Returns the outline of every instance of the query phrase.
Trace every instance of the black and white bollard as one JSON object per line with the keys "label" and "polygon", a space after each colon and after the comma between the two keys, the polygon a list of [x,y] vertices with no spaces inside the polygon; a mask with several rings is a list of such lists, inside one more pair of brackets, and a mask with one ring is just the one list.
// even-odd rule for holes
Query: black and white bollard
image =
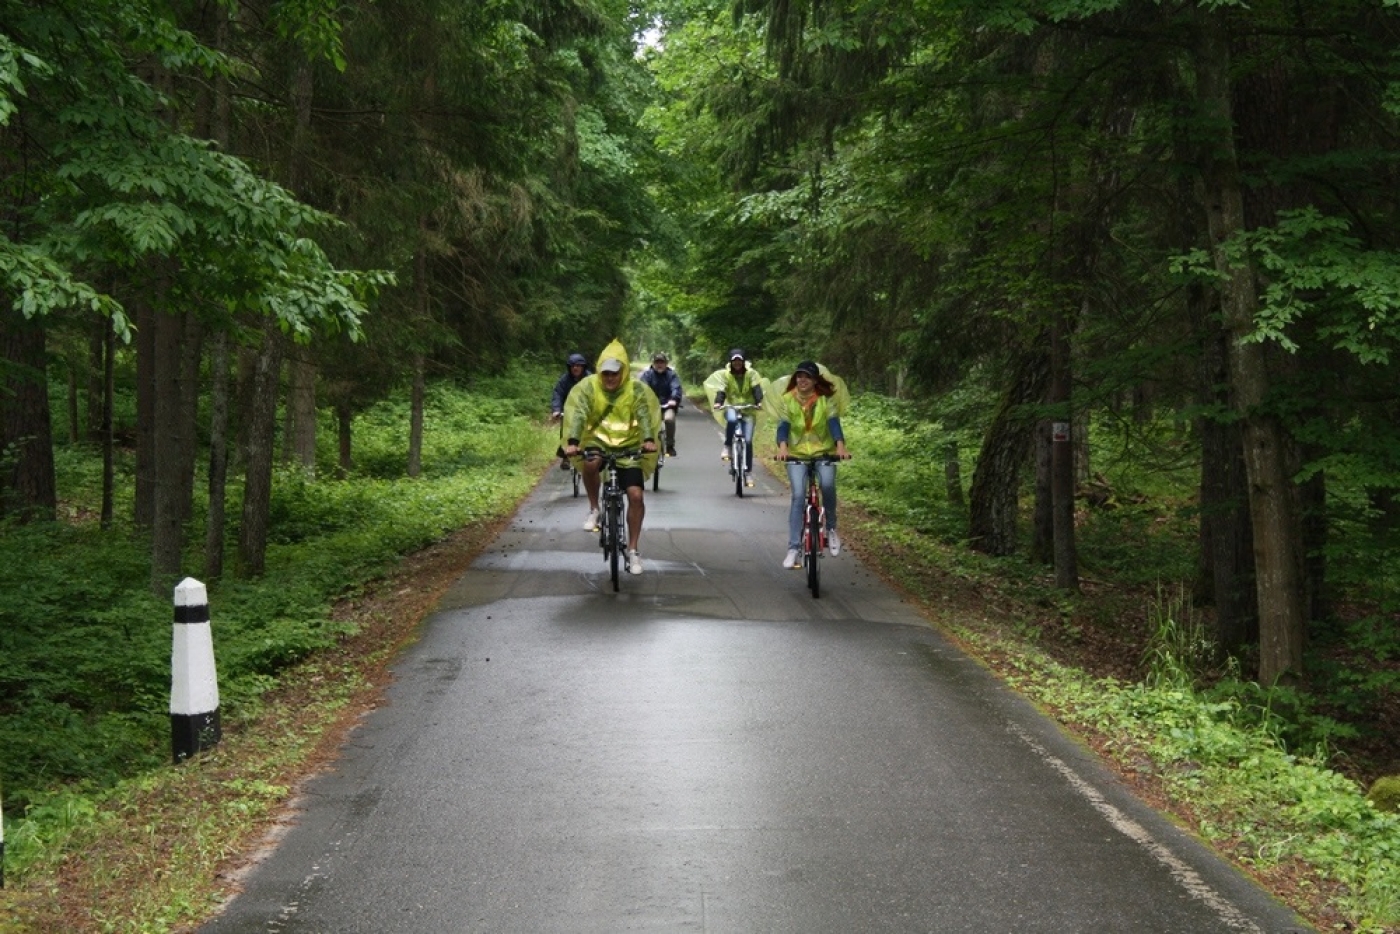
{"label": "black and white bollard", "polygon": [[172,683],[170,704],[173,756],[176,763],[218,743],[221,737],[218,690],[206,586],[193,578],[186,578],[174,588],[174,625],[172,647]]}

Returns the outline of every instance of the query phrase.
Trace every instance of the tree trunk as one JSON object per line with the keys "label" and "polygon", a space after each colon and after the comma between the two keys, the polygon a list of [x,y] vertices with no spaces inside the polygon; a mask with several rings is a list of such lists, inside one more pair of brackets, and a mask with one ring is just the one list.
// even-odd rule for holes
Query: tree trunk
{"label": "tree trunk", "polygon": [[284,449],[284,462],[294,464],[309,472],[314,471],[316,463],[316,430],[317,426],[316,393],[317,367],[307,356],[309,352],[305,347],[298,349],[293,358],[288,361],[288,391],[286,425],[283,441]]}
{"label": "tree trunk", "polygon": [[974,473],[970,493],[969,545],[976,551],[995,556],[1014,554],[1017,544],[1018,496],[1021,470],[1033,439],[1034,423],[1023,414],[1023,407],[1040,402],[1050,373],[1042,336],[1029,347],[1021,351],[1015,365],[1013,381],[985,436]]}
{"label": "tree trunk", "polygon": [[88,441],[101,444],[104,434],[103,422],[105,399],[105,366],[108,335],[112,332],[110,319],[98,316],[94,321],[89,336],[88,350],[89,364],[87,369],[88,379],[86,389],[86,426],[85,436]]}
{"label": "tree trunk", "polygon": [[1258,305],[1252,264],[1233,265],[1223,249],[1230,238],[1244,229],[1244,209],[1234,142],[1229,77],[1230,58],[1224,24],[1219,13],[1203,13],[1201,38],[1195,53],[1199,101],[1216,131],[1202,169],[1210,244],[1221,279],[1221,306],[1230,343],[1230,380],[1241,421],[1250,505],[1260,619],[1260,682],[1268,685],[1302,672],[1305,619],[1300,566],[1295,549],[1298,526],[1286,463],[1286,437],[1278,421],[1263,410],[1270,386],[1263,346],[1244,340],[1252,331]]}
{"label": "tree trunk", "polygon": [[140,294],[127,303],[135,324],[136,374],[136,436],[133,520],[138,527],[149,528],[154,520],[155,476],[155,398],[152,380],[154,368],[155,313],[146,295]]}
{"label": "tree trunk", "polygon": [[13,309],[8,296],[0,296],[0,515],[16,516],[23,520],[53,520],[56,516],[57,496],[50,407],[46,370],[46,333],[39,321],[27,320]]}
{"label": "tree trunk", "polygon": [[1033,523],[1030,553],[1031,560],[1040,565],[1052,566],[1054,559],[1054,526],[1052,464],[1052,442],[1053,422],[1048,419],[1041,419],[1035,427],[1034,448],[1035,472],[1035,499],[1033,509]]}
{"label": "tree trunk", "polygon": [[352,446],[352,435],[353,413],[348,402],[342,401],[335,406],[337,425],[338,459],[339,468],[342,479],[348,477],[353,469]]}
{"label": "tree trunk", "polygon": [[181,448],[192,444],[193,440],[186,431],[183,415],[184,334],[186,318],[166,312],[153,315],[154,330],[152,364],[149,380],[153,395],[153,499],[151,589],[158,596],[172,590],[180,578],[183,547],[182,468],[185,458]]}
{"label": "tree trunk", "polygon": [[208,484],[208,502],[206,518],[205,555],[205,574],[207,580],[216,580],[222,577],[224,565],[224,543],[226,520],[226,496],[228,465],[228,451],[230,364],[227,333],[219,332],[214,337],[211,355],[211,384]]}
{"label": "tree trunk", "polygon": [[246,429],[246,445],[243,457],[245,468],[245,487],[239,538],[239,570],[242,577],[259,577],[265,569],[275,442],[278,393],[283,352],[282,338],[274,321],[268,319],[263,328],[263,342],[255,361]]}
{"label": "tree trunk", "polygon": [[962,486],[960,455],[956,441],[948,441],[945,447],[944,465],[945,487],[948,502],[952,505],[961,507],[964,503],[964,494]]}
{"label": "tree trunk", "polygon": [[[1221,650],[1237,658],[1259,641],[1257,599],[1253,563],[1253,549],[1242,435],[1237,424],[1208,417],[1198,420],[1197,429],[1201,439],[1200,516],[1199,529],[1201,568],[1196,600],[1214,605],[1217,642]],[[1195,316],[1204,341],[1200,370],[1201,382],[1200,397],[1203,408],[1233,409],[1228,392],[1228,349],[1226,335],[1217,328],[1207,328],[1204,288],[1201,295],[1190,301],[1200,309]]]}
{"label": "tree trunk", "polygon": [[114,521],[115,469],[114,399],[116,334],[111,321],[104,319],[106,324],[102,344],[102,377],[100,431],[100,440],[102,452],[102,498],[100,522],[102,529],[110,529]]}
{"label": "tree trunk", "polygon": [[421,458],[423,434],[425,396],[425,372],[426,364],[424,355],[419,353],[414,356],[414,367],[411,388],[410,429],[407,459],[407,477],[418,478],[421,472]]}
{"label": "tree trunk", "polygon": [[1072,441],[1070,330],[1072,326],[1066,314],[1057,314],[1051,326],[1051,342],[1049,392],[1047,401],[1058,414],[1052,431],[1051,458],[1051,478],[1053,526],[1053,559],[1057,589],[1077,591],[1079,587],[1074,519],[1075,505],[1074,452]]}

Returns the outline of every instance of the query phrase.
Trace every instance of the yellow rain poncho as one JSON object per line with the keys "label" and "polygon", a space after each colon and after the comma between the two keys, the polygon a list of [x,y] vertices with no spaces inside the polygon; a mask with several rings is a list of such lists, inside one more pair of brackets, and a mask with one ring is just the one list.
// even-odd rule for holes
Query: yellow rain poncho
{"label": "yellow rain poncho", "polygon": [[791,381],[791,374],[774,379],[764,391],[763,410],[777,422],[788,420],[792,431],[789,441],[789,451],[794,456],[805,457],[835,451],[834,444],[825,425],[825,417],[842,417],[849,408],[850,396],[845,381],[818,362],[817,367],[822,376],[833,385],[834,393],[823,400],[824,417],[818,419],[809,432],[805,430],[804,420],[797,418],[793,412],[800,411],[800,406],[787,391]]}
{"label": "yellow rain poncho", "polygon": [[[726,391],[726,402],[736,404],[753,404],[751,388],[755,384],[761,387],[766,399],[770,384],[757,370],[746,362],[745,381],[742,385],[731,379],[732,375],[727,365],[709,375],[702,384],[715,419],[722,427],[726,422],[724,409],[713,409],[719,391]],[[751,410],[744,414],[756,417],[766,411],[766,407],[762,410]]]}
{"label": "yellow rain poncho", "polygon": [[[566,398],[563,417],[563,430],[565,439],[578,438],[581,449],[596,448],[611,452],[639,449],[645,440],[657,441],[661,424],[660,404],[654,392],[631,375],[629,359],[623,344],[615,338],[599,355],[596,370],[606,359],[615,358],[622,362],[624,377],[619,389],[611,393],[605,391],[598,372],[586,376],[577,383]],[[658,453],[642,455],[640,462],[645,477],[650,478],[656,467]]]}

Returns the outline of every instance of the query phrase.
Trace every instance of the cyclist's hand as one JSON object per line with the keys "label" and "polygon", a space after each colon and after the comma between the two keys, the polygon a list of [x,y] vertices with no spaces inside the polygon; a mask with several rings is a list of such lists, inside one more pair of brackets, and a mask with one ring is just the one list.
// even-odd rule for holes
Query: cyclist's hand
{"label": "cyclist's hand", "polygon": [[788,447],[785,442],[779,444],[777,448],[776,460],[781,461],[786,461],[788,454]]}
{"label": "cyclist's hand", "polygon": [[577,445],[569,445],[563,448],[565,456],[571,458],[575,457],[579,454],[580,450]]}
{"label": "cyclist's hand", "polygon": [[852,456],[843,443],[839,443],[837,446],[836,457],[841,460],[846,460],[851,459]]}
{"label": "cyclist's hand", "polygon": [[716,403],[712,405],[713,409],[717,410],[723,408],[723,403]]}
{"label": "cyclist's hand", "polygon": [[562,418],[562,412],[552,412],[550,416],[550,422],[560,421]]}
{"label": "cyclist's hand", "polygon": [[642,450],[646,453],[652,453],[657,450],[657,446],[655,442],[651,440],[643,441]]}

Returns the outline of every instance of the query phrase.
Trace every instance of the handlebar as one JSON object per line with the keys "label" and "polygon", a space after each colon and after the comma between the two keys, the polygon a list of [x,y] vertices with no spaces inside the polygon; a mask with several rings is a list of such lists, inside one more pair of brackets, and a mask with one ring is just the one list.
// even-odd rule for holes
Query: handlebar
{"label": "handlebar", "polygon": [[762,406],[758,404],[738,404],[724,403],[722,404],[717,404],[713,407],[717,409],[721,408],[732,409],[736,411],[743,411],[756,409],[760,409]]}
{"label": "handlebar", "polygon": [[605,452],[600,449],[590,448],[582,450],[581,454],[585,460],[593,460],[601,458],[606,461],[614,461],[631,458],[640,458],[649,453],[641,449],[616,452]]}

